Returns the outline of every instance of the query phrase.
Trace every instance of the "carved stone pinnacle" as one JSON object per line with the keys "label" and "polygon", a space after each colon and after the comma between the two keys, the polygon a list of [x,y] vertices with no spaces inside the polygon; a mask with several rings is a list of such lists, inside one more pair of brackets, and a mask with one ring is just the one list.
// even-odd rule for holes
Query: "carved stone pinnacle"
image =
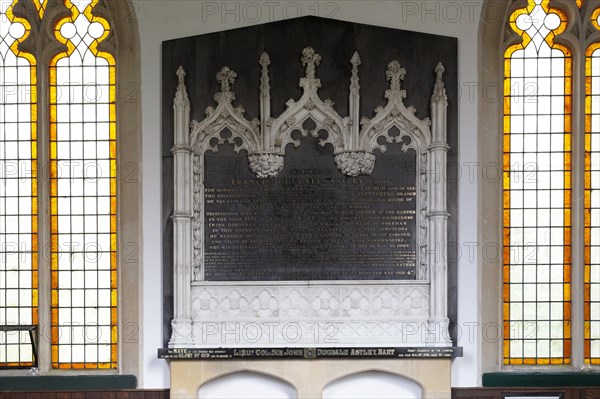
{"label": "carved stone pinnacle", "polygon": [[234,84],[237,74],[231,70],[227,67],[224,67],[217,73],[216,77],[217,81],[221,84],[221,93],[230,92],[230,84]]}
{"label": "carved stone pinnacle", "polygon": [[[354,53],[350,61],[352,65],[351,85],[350,86],[351,95],[355,97],[354,101],[358,101],[358,92],[359,88],[358,67],[361,63],[361,60],[358,52],[354,52]],[[358,109],[355,110],[358,111]]]}
{"label": "carved stone pinnacle", "polygon": [[400,63],[395,60],[388,64],[388,68],[386,72],[386,76],[387,80],[391,82],[390,87],[393,90],[400,90],[401,86],[400,83],[404,78],[406,74],[406,69],[402,68]]}
{"label": "carved stone pinnacle", "polygon": [[306,66],[306,77],[313,78],[315,77],[315,68],[320,64],[321,56],[315,52],[313,48],[308,47],[303,50],[301,60],[303,66]]}
{"label": "carved stone pinnacle", "polygon": [[[261,85],[260,89],[263,96],[266,96],[266,100],[264,97],[261,101],[269,102],[269,94],[268,92],[270,88],[269,84],[268,67],[270,63],[270,59],[267,53],[263,52],[260,57],[259,62],[262,68],[261,73]],[[269,105],[267,104],[262,104],[261,108]]]}

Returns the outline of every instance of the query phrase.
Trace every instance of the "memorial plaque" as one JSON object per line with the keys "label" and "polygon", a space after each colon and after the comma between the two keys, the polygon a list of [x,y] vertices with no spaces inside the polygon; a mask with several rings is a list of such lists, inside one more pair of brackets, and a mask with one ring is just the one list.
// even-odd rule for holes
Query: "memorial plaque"
{"label": "memorial plaque", "polygon": [[205,240],[204,276],[207,281],[337,280],[393,280],[416,279],[417,178],[416,152],[412,149],[402,152],[402,144],[392,144],[384,154],[379,153],[372,175],[354,177],[344,176],[335,165],[332,146],[319,146],[318,138],[309,137],[302,138],[300,147],[287,146],[283,171],[277,177],[259,179],[250,170],[245,152],[234,153],[231,145],[220,146],[217,153],[205,152],[204,210]]}
{"label": "memorial plaque", "polygon": [[[456,78],[455,39],[413,37],[345,24],[335,37],[325,34],[303,37],[307,25],[292,22],[295,40],[271,40],[290,30],[279,24],[264,29],[246,54],[231,51],[239,41],[223,41],[225,36],[189,41],[191,52],[181,48],[184,59],[193,53],[195,61],[172,69],[178,79],[173,102],[174,143],[171,147],[173,178],[173,313],[169,346],[175,348],[216,349],[220,348],[271,347],[279,349],[254,354],[279,357],[284,347],[330,347],[325,338],[310,339],[313,323],[326,325],[334,318],[340,331],[335,346],[379,348],[435,346],[452,347],[448,327],[448,259],[435,251],[447,248],[452,208],[448,209],[449,185],[446,172],[455,137],[448,141],[448,111],[452,116],[452,131],[455,135],[456,83],[449,97],[445,87],[447,61],[452,77]],[[247,329],[261,330],[268,325],[282,334],[243,337]],[[387,52],[375,43],[389,43],[390,37],[399,38],[399,51]],[[406,325],[422,326],[428,333],[398,336]],[[242,329],[240,338],[224,340],[216,331],[230,331],[231,327]],[[421,59],[424,42],[431,49],[451,49]],[[435,355],[417,351],[406,356]],[[216,86],[203,84],[208,79],[216,80]],[[356,357],[373,352],[357,350]],[[322,49],[326,37],[332,38]]]}

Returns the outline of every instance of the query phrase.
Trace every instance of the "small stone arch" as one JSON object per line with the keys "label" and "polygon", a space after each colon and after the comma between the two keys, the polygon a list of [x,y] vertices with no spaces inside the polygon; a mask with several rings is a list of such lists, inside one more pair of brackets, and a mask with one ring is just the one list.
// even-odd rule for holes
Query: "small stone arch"
{"label": "small stone arch", "polygon": [[423,397],[424,390],[421,384],[411,378],[405,376],[400,374],[382,370],[372,369],[344,375],[326,384],[323,390],[323,399],[333,399],[342,398],[346,399],[357,398],[365,399],[370,398],[398,398],[417,399]]}
{"label": "small stone arch", "polygon": [[250,399],[285,398],[294,399],[298,397],[297,390],[293,384],[279,377],[260,371],[248,369],[244,369],[215,376],[204,382],[199,386],[198,393],[198,398],[207,399],[215,399],[238,398]]}

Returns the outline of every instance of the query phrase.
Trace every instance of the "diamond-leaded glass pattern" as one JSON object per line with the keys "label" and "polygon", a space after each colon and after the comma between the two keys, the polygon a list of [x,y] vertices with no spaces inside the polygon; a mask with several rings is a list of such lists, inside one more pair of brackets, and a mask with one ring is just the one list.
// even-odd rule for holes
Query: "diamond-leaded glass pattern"
{"label": "diamond-leaded glass pattern", "polygon": [[58,21],[55,31],[55,37],[69,49],[55,57],[50,63],[50,79],[51,235],[52,257],[51,265],[52,303],[52,363],[54,368],[115,368],[117,360],[117,343],[116,196],[116,155],[115,62],[112,56],[97,49],[98,43],[108,36],[110,27],[104,19],[95,16],[91,13],[98,0],[71,2],[67,0],[64,4],[71,10],[71,16]]}
{"label": "diamond-leaded glass pattern", "polygon": [[561,11],[548,8],[548,0],[531,0],[526,8],[515,11],[510,17],[510,25],[522,38],[522,42],[507,49],[505,56],[505,74],[503,187],[504,261],[504,364],[564,364],[570,362],[570,341],[571,189],[571,54],[567,47],[553,43],[554,36],[565,30],[567,18]]}
{"label": "diamond-leaded glass pattern", "polygon": [[32,0],[38,12],[40,19],[43,18],[44,13],[48,2],[47,0]]}
{"label": "diamond-leaded glass pattern", "polygon": [[[37,100],[35,58],[30,54],[20,52],[18,45],[30,34],[30,27],[26,20],[15,17],[11,11],[17,1],[0,3],[0,325],[17,326],[38,324],[37,219],[37,179],[36,130]],[[24,331],[0,331],[0,367],[32,367],[33,361],[32,348],[28,332]]]}

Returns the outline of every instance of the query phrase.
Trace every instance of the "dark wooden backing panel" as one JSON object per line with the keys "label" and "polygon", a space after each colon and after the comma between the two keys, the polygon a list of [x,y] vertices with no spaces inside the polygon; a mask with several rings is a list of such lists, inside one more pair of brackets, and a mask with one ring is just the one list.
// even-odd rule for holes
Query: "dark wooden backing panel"
{"label": "dark wooden backing panel", "polygon": [[48,391],[32,392],[16,392],[0,391],[0,399],[170,399],[169,390],[135,390],[113,391],[108,390],[106,391],[88,391],[76,392],[72,391],[52,392]]}

